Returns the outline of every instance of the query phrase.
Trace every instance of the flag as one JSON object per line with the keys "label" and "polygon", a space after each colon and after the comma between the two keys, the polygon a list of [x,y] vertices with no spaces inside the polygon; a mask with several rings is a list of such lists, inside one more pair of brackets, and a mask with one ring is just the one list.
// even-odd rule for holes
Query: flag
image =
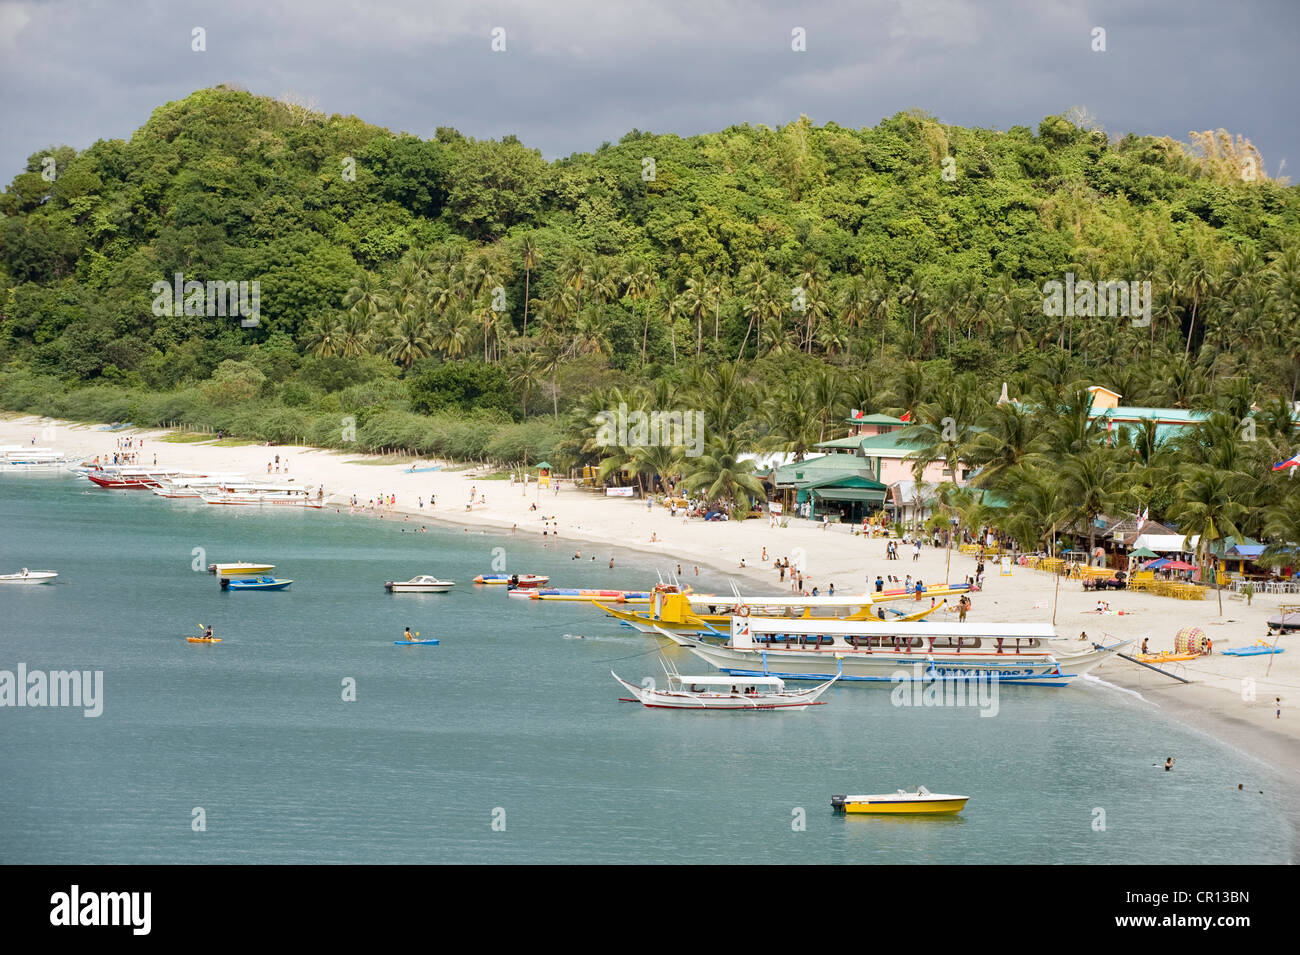
{"label": "flag", "polygon": [[1136,515],[1137,519],[1136,524],[1136,529],[1139,533],[1148,519],[1149,513],[1149,507],[1143,510],[1140,514]]}
{"label": "flag", "polygon": [[910,411],[906,411],[901,417],[900,420],[904,422],[910,422]]}
{"label": "flag", "polygon": [[1277,471],[1283,470],[1300,466],[1300,451],[1288,459],[1273,465],[1272,470]]}
{"label": "flag", "polygon": [[851,418],[856,420],[864,417],[863,412],[858,409],[851,409]]}

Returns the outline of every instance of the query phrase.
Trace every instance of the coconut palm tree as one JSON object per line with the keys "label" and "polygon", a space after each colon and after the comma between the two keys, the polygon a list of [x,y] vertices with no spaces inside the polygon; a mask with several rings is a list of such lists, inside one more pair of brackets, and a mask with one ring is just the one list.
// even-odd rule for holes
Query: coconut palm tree
{"label": "coconut palm tree", "polygon": [[304,346],[308,352],[319,357],[331,357],[340,353],[342,346],[340,335],[340,324],[338,316],[322,314],[315,317],[305,329]]}
{"label": "coconut palm tree", "polygon": [[[634,313],[638,300],[648,299],[653,295],[656,282],[653,272],[649,270],[639,263],[633,263],[623,277],[622,282],[625,294],[632,299]],[[641,366],[645,367],[648,338],[649,315],[647,301],[643,316],[643,339],[641,355]]]}
{"label": "coconut palm tree", "polygon": [[391,334],[391,340],[386,356],[408,370],[416,360],[427,357],[433,351],[433,342],[426,316],[412,310],[402,316]]}
{"label": "coconut palm tree", "polygon": [[764,499],[765,493],[762,483],[754,472],[754,461],[740,461],[744,448],[735,434],[713,431],[705,443],[703,452],[699,457],[684,458],[682,486],[688,490],[702,493],[707,501],[715,505],[729,502],[733,505],[739,505],[742,514],[747,514],[754,501]]}
{"label": "coconut palm tree", "polygon": [[[1246,537],[1236,524],[1247,516],[1246,507],[1238,501],[1239,489],[1250,480],[1248,475],[1224,471],[1212,466],[1193,467],[1176,489],[1175,503],[1170,513],[1184,534],[1183,548],[1192,551],[1191,538],[1198,537],[1194,550],[1201,569],[1201,580],[1203,584],[1207,581],[1212,545],[1231,537],[1241,542]],[[1215,572],[1214,581],[1218,596],[1219,612],[1222,617],[1222,595]]]}
{"label": "coconut palm tree", "polygon": [[523,317],[523,337],[527,339],[527,330],[530,299],[530,280],[531,272],[542,260],[542,254],[536,243],[534,234],[530,232],[524,235],[520,244],[520,250],[525,271],[525,303]]}

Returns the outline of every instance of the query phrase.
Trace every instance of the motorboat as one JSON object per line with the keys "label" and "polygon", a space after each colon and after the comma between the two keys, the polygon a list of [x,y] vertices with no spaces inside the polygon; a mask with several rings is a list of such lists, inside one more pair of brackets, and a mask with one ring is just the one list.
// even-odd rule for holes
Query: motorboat
{"label": "motorboat", "polygon": [[830,798],[834,811],[844,813],[893,814],[940,814],[961,812],[970,797],[962,795],[931,793],[922,785],[914,792],[899,790],[892,794],[854,795],[835,795]]}
{"label": "motorboat", "polygon": [[266,575],[275,569],[275,565],[263,563],[247,562],[234,562],[232,563],[213,563],[208,566],[208,571],[220,577],[234,578]]}
{"label": "motorboat", "polygon": [[392,593],[445,593],[455,586],[455,582],[443,580],[431,575],[419,575],[407,581],[386,581],[384,585],[386,590]]}
{"label": "motorboat", "polygon": [[31,571],[24,567],[19,573],[0,575],[0,584],[41,584],[48,583],[58,576],[56,572],[44,570]]}
{"label": "motorboat", "polygon": [[237,591],[252,590],[275,591],[283,590],[293,583],[293,579],[284,579],[265,576],[257,577],[229,578],[225,577],[221,578],[220,585],[222,590]]}

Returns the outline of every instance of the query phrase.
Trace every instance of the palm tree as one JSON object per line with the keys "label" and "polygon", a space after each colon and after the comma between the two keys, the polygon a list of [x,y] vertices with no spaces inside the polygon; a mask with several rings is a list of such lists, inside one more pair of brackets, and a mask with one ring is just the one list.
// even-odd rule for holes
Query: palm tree
{"label": "palm tree", "polygon": [[740,461],[744,449],[735,434],[720,433],[715,430],[710,435],[700,456],[685,459],[682,486],[688,490],[702,492],[707,501],[715,505],[728,501],[741,506],[741,514],[747,514],[753,502],[764,498],[765,492],[762,483],[754,473],[754,461]]}
{"label": "palm tree", "polygon": [[387,352],[388,358],[401,364],[403,368],[408,370],[415,361],[426,357],[431,353],[433,346],[427,320],[424,316],[416,312],[409,312],[400,318],[392,334],[392,340]]}
{"label": "palm tree", "polygon": [[709,302],[706,281],[701,274],[697,273],[687,279],[684,290],[680,298],[687,313],[697,321],[697,357],[702,353],[702,318],[709,308]]}
{"label": "palm tree", "polygon": [[347,357],[356,357],[364,354],[368,351],[372,327],[370,314],[361,310],[356,305],[344,314],[338,330],[338,353]]}
{"label": "palm tree", "polygon": [[432,346],[448,358],[457,359],[464,357],[471,340],[471,320],[460,307],[448,309],[440,318],[434,327],[432,335]]}
{"label": "palm tree", "polygon": [[310,353],[319,357],[331,357],[340,353],[342,347],[340,333],[340,325],[337,316],[323,314],[315,317],[305,330],[304,346]]}
{"label": "palm tree", "polygon": [[527,337],[528,314],[530,299],[530,273],[542,260],[542,254],[535,241],[534,234],[530,232],[522,237],[520,249],[525,269],[525,304],[523,318],[523,333],[525,340]]}
{"label": "palm tree", "polygon": [[[1186,478],[1178,485],[1172,515],[1185,534],[1183,548],[1191,551],[1190,541],[1194,536],[1199,538],[1195,546],[1195,552],[1201,568],[1201,582],[1206,583],[1211,545],[1221,542],[1229,536],[1243,542],[1245,536],[1236,524],[1247,516],[1246,508],[1237,500],[1238,489],[1249,481],[1249,477],[1240,473],[1226,472],[1212,466],[1200,466],[1192,469]],[[1218,593],[1219,612],[1222,617],[1222,593],[1215,573],[1215,586]]]}
{"label": "palm tree", "polygon": [[533,352],[529,351],[522,355],[516,360],[510,373],[510,383],[512,387],[519,389],[521,396],[521,414],[526,418],[527,412],[528,398],[532,390],[542,382],[545,369],[543,360]]}
{"label": "palm tree", "polygon": [[[653,295],[656,282],[654,275],[639,263],[634,263],[623,278],[625,294],[632,299],[634,313],[638,300],[647,299]],[[648,302],[643,311],[643,339],[641,357],[641,366],[645,367],[647,347],[649,319]]]}
{"label": "palm tree", "polygon": [[1060,463],[1061,491],[1069,513],[1076,523],[1085,523],[1088,529],[1089,555],[1093,553],[1096,537],[1096,519],[1110,510],[1121,494],[1126,473],[1120,466],[1115,451],[1110,448],[1093,446],[1065,457]]}

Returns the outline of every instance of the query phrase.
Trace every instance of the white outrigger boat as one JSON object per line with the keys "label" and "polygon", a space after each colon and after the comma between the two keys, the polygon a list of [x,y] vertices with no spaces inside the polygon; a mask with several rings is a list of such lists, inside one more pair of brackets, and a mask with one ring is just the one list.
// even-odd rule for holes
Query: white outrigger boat
{"label": "white outrigger boat", "polygon": [[385,581],[385,589],[391,593],[445,593],[455,586],[455,582],[442,580],[430,575],[419,575],[408,581]]}
{"label": "white outrigger boat", "polygon": [[160,486],[152,489],[152,494],[171,499],[185,499],[200,500],[204,490],[218,490],[221,486],[244,480],[245,474],[213,474],[194,476],[179,476],[162,482]]}
{"label": "white outrigger boat", "polygon": [[46,570],[30,571],[25,567],[19,573],[13,574],[0,575],[0,584],[43,584],[51,581],[59,575],[55,572]]}
{"label": "white outrigger boat", "polygon": [[209,491],[201,492],[200,497],[207,504],[255,506],[293,506],[319,509],[323,507],[323,494],[319,489],[313,497],[307,488],[291,484],[235,483],[226,482]]}
{"label": "white outrigger boat", "polygon": [[8,446],[0,452],[0,471],[9,470],[53,470],[65,468],[69,459],[64,453],[48,448],[37,447],[19,448]]}
{"label": "white outrigger boat", "polygon": [[839,674],[844,680],[882,683],[987,680],[1026,685],[1063,686],[1115,654],[1132,640],[1072,653],[1053,652],[1062,643],[1050,626],[1037,624],[971,624],[889,623],[865,620],[792,619],[733,616],[728,641],[720,646],[687,634],[659,629],[659,634],[688,649],[713,666],[735,675],[778,676],[786,679],[823,680]]}
{"label": "white outrigger boat", "polygon": [[632,695],[631,699],[620,698],[626,702],[639,702],[648,708],[738,710],[795,709],[825,704],[818,699],[839,677],[833,678],[813,688],[795,691],[786,690],[784,681],[778,677],[764,676],[737,677],[727,675],[683,676],[664,663],[668,684],[666,689],[658,689],[654,685],[638,686],[623,679],[611,670],[611,675]]}

